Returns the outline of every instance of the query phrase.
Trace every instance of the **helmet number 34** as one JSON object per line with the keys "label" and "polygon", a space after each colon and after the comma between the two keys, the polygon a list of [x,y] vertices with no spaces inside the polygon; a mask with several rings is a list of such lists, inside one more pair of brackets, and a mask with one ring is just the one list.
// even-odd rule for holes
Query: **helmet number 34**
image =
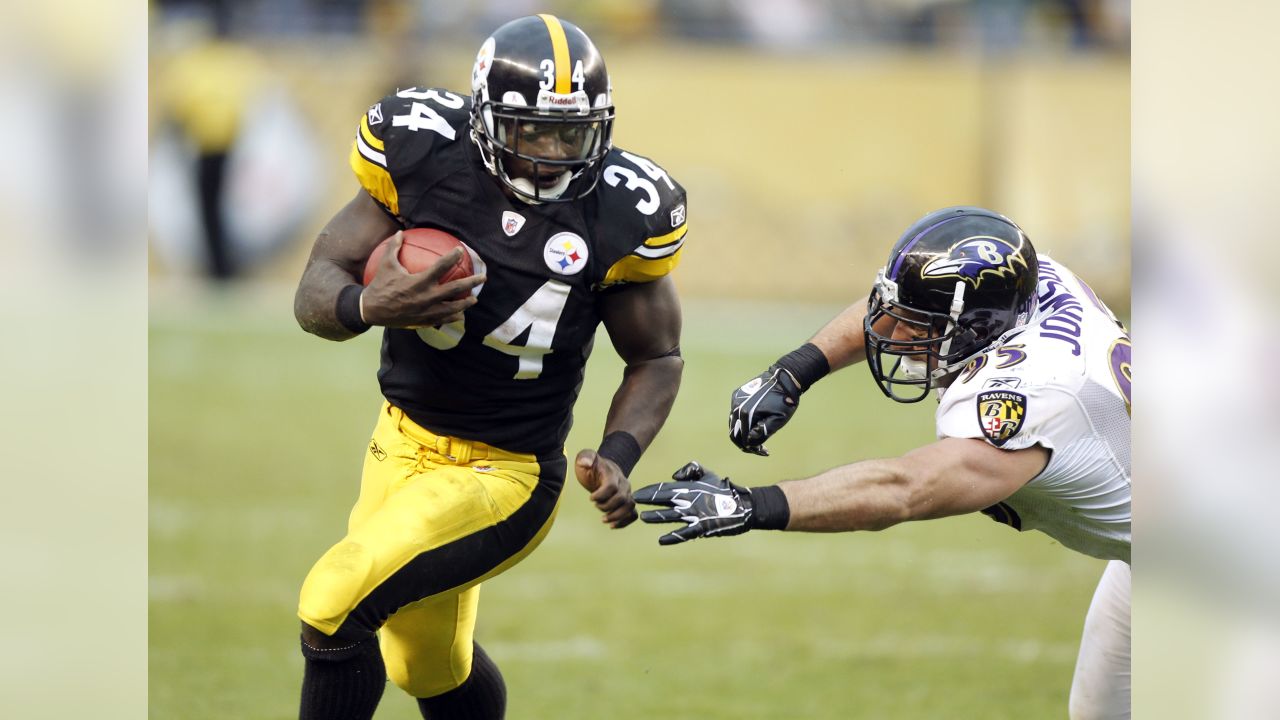
{"label": "helmet number 34", "polygon": [[[615,187],[624,183],[627,190],[641,190],[647,196],[637,202],[636,209],[643,214],[652,215],[660,205],[658,191],[654,184],[627,168],[612,164],[605,169],[602,178],[608,184]],[[663,181],[674,192],[674,185],[665,171],[647,159],[622,151],[621,155],[632,163],[654,181]]]}
{"label": "helmet number 34", "polygon": [[[540,82],[540,87],[545,90],[553,90],[555,86],[555,62],[551,59],[543,59],[539,66],[543,74],[542,80]],[[575,84],[578,91],[584,90],[585,78],[582,61],[578,60],[575,64],[572,72],[571,81]]]}

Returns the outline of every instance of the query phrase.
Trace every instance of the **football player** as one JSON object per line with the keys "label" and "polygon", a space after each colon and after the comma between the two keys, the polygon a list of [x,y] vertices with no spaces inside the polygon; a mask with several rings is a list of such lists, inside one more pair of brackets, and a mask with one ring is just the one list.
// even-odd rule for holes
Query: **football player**
{"label": "football player", "polygon": [[867,299],[848,308],[810,340],[731,393],[730,438],[743,451],[766,455],[764,442],[793,416],[802,393],[830,372],[864,359],[883,393],[898,402],[918,402],[937,389],[936,442],[891,459],[869,460],[839,467],[810,478],[757,487],[741,487],[692,462],[675,472],[674,481],[637,490],[636,501],[663,507],[641,513],[644,522],[686,524],[659,539],[662,545],[759,529],[822,532],[880,530],[905,521],[931,519],[979,511],[1020,531],[1038,529],[1071,549],[1109,561],[1087,617],[1069,705],[1072,719],[1129,717],[1130,468],[1131,345],[1125,329],[1091,290],[1065,267],[1035,250],[1024,232],[1006,217],[978,207],[955,207],[934,212],[917,221],[896,242]]}
{"label": "football player", "polygon": [[[611,84],[602,56],[583,30],[550,14],[505,23],[484,42],[473,65],[470,96],[436,88],[406,88],[380,99],[360,118],[349,161],[362,187],[319,235],[296,293],[295,313],[302,328],[329,340],[345,340],[376,326],[384,327],[379,382],[385,399],[365,455],[360,491],[344,536],[312,567],[299,596],[304,669],[301,718],[371,718],[388,678],[417,700],[425,718],[501,718],[505,710],[505,685],[496,665],[472,639],[481,583],[519,562],[539,544],[551,525],[567,468],[563,447],[596,329],[602,323],[627,368],[609,408],[600,446],[577,453],[573,472],[611,528],[623,528],[637,517],[627,477],[671,410],[681,376],[679,301],[669,273],[679,261],[687,229],[685,190],[654,161],[613,146]],[[423,273],[409,274],[399,265],[400,229],[434,227],[463,240],[477,273],[441,285],[436,281],[463,256],[457,248]],[[369,254],[384,238],[395,236],[367,288],[358,283]]]}

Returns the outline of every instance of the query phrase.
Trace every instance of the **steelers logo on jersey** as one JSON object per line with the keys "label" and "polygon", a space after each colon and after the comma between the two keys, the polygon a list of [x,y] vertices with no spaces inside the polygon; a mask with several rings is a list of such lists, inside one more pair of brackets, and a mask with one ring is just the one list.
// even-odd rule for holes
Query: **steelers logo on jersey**
{"label": "steelers logo on jersey", "polygon": [[546,264],[553,272],[563,275],[573,275],[583,270],[586,266],[588,255],[587,245],[583,238],[573,232],[562,232],[554,235],[549,239],[544,248],[544,260]]}
{"label": "steelers logo on jersey", "polygon": [[997,447],[1002,446],[1015,436],[1022,427],[1027,406],[1027,399],[1023,394],[1007,391],[980,392],[976,397],[979,423],[985,436]]}

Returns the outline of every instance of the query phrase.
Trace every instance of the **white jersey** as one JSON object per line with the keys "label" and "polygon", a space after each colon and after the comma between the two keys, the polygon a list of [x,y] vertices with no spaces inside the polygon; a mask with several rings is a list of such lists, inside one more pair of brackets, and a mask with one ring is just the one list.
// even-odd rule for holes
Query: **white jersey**
{"label": "white jersey", "polygon": [[1039,260],[1038,308],[1026,326],[1004,338],[993,349],[971,361],[941,395],[937,418],[937,437],[977,438],[1003,449],[1016,450],[1039,444],[1052,452],[1050,460],[1042,472],[1007,499],[982,512],[1021,531],[1038,529],[1070,548],[1098,558],[1130,561],[1131,529],[1130,431],[1131,345],[1126,332],[1091,290],[1067,269],[1041,253]]}

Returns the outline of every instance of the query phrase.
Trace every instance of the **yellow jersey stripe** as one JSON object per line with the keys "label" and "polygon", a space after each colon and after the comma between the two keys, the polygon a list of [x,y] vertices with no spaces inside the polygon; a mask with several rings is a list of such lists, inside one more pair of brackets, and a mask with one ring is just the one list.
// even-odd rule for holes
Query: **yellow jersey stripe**
{"label": "yellow jersey stripe", "polygon": [[389,171],[384,167],[371,160],[363,154],[359,146],[362,138],[358,138],[353,143],[349,159],[349,163],[360,183],[371,196],[395,215],[399,216],[398,199],[398,193]]}
{"label": "yellow jersey stripe", "polygon": [[674,255],[680,251],[683,246],[687,228],[687,224],[667,235],[648,239],[645,243],[633,250],[632,254],[650,260],[654,260]]}
{"label": "yellow jersey stripe", "polygon": [[361,117],[360,126],[360,133],[367,144],[377,151],[385,151],[384,141],[376,137],[372,132],[368,124],[368,120],[367,115]]}
{"label": "yellow jersey stripe", "polygon": [[385,153],[375,149],[367,143],[362,132],[357,132],[355,142],[355,146],[363,157],[377,165],[387,168],[387,161]]}
{"label": "yellow jersey stripe", "polygon": [[681,240],[688,230],[687,222],[678,228],[667,234],[660,236],[649,238],[644,241],[644,245],[651,247],[660,247]]}
{"label": "yellow jersey stripe", "polygon": [[571,79],[570,56],[567,40],[564,29],[558,18],[549,14],[538,14],[547,26],[553,49],[553,58],[556,76],[555,83],[555,92],[559,94],[569,94],[571,90]]}
{"label": "yellow jersey stripe", "polygon": [[678,248],[674,253],[657,259],[649,259],[633,254],[625,256],[617,262],[608,270],[604,279],[601,283],[601,287],[606,287],[623,282],[642,283],[657,280],[671,272],[679,263],[682,250]]}

